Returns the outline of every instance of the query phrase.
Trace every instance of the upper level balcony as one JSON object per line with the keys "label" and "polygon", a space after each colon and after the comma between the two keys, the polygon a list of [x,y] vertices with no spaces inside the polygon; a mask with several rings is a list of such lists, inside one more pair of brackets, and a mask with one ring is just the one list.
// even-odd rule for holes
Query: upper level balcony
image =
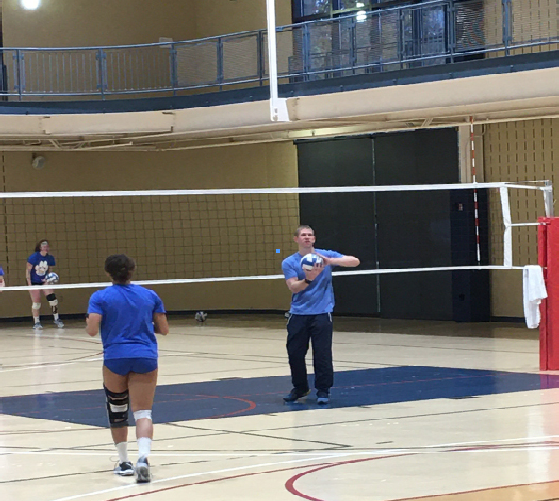
{"label": "upper level balcony", "polygon": [[[81,132],[79,123],[52,129],[38,122],[4,122],[1,115],[43,115],[157,111],[139,131],[162,132],[228,130],[243,127],[268,127],[270,131],[332,127],[340,125],[339,119],[364,124],[364,130],[389,130],[426,125],[455,125],[474,115],[480,120],[553,116],[559,112],[557,81],[559,74],[559,27],[556,9],[540,6],[535,10],[521,0],[437,0],[416,4],[358,12],[330,19],[277,27],[277,59],[279,95],[288,99],[289,119],[298,125],[282,126],[270,123],[268,42],[266,29],[187,41],[139,45],[63,48],[1,48],[0,108],[0,132],[33,133],[68,134]],[[191,110],[205,108],[205,114],[183,116],[182,120],[160,115],[167,110]],[[112,117],[113,127],[105,122],[93,132],[112,132],[130,128]],[[245,105],[241,108],[222,109],[231,104]],[[134,119],[138,127],[142,119]]]}

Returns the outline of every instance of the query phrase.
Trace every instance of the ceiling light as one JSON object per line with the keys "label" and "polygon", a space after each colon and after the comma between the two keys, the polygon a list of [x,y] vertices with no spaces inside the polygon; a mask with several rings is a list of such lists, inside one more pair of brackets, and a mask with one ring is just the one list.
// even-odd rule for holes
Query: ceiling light
{"label": "ceiling light", "polygon": [[21,5],[24,9],[29,10],[34,10],[38,9],[41,0],[21,0]]}

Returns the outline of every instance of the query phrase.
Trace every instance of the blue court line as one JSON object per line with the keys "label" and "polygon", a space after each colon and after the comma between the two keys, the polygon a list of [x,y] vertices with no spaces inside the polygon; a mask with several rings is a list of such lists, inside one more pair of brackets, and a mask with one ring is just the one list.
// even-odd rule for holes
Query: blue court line
{"label": "blue court line", "polygon": [[[480,370],[414,366],[405,366],[337,372],[329,408],[342,408],[445,398],[459,398],[536,390],[559,387],[559,376]],[[300,402],[285,405],[281,397],[291,389],[290,377],[276,376],[166,385],[158,386],[154,406],[154,423],[164,423],[245,415],[259,415],[319,408],[314,393]],[[105,427],[107,423],[104,392],[100,390],[93,390],[40,394],[0,398],[0,413],[10,415]],[[314,384],[311,375],[308,382]]]}

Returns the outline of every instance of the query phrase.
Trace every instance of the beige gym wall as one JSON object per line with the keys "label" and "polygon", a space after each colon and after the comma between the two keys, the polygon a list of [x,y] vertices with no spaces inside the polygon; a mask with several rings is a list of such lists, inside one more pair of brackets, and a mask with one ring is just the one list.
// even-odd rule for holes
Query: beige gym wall
{"label": "beige gym wall", "polygon": [[[40,8],[35,11],[27,11],[22,8],[19,0],[2,0],[2,13],[3,42],[5,47],[65,47],[153,43],[158,42],[160,37],[169,37],[177,41],[266,28],[266,2],[262,0],[112,0],[42,0]],[[291,0],[276,0],[277,25],[291,24]]]}
{"label": "beige gym wall", "polygon": [[[107,254],[130,251],[138,260],[138,279],[181,278],[281,273],[281,260],[293,252],[292,231],[299,224],[297,197],[263,196],[248,204],[228,203],[215,196],[203,208],[200,199],[189,206],[183,198],[180,203],[171,197],[133,207],[140,199],[120,201],[97,199],[58,200],[56,204],[47,200],[18,200],[4,204],[0,220],[5,228],[0,253],[1,264],[7,273],[8,285],[24,285],[26,260],[39,239],[48,238],[52,243],[52,253],[57,259],[57,270],[63,283],[105,281],[101,266]],[[238,188],[297,186],[297,163],[296,148],[292,143],[284,142],[175,152],[50,152],[45,155],[47,162],[43,170],[32,170],[31,153],[3,152],[4,191],[55,191]],[[254,281],[180,285],[154,287],[161,295],[169,311],[201,309],[288,309],[290,296],[283,280]],[[0,318],[30,316],[28,292],[5,292],[0,299]],[[92,290],[59,291],[61,314],[84,312]],[[178,218],[188,219],[194,210],[202,225],[177,225]],[[219,255],[220,244],[231,250],[231,255]],[[231,231],[235,226],[250,226],[247,232]],[[192,248],[193,254],[185,256],[184,247]],[[42,313],[49,311],[45,302]]]}
{"label": "beige gym wall", "polygon": [[[557,0],[512,0],[512,7],[511,18],[512,43],[526,46],[509,51],[512,55],[544,52],[558,49],[558,44],[530,46],[533,41],[556,40],[559,33],[559,22],[557,14]],[[503,9],[501,0],[483,0],[483,18],[479,23],[483,28],[484,38],[483,43],[489,46],[494,45],[501,45],[503,40]],[[501,57],[505,55],[504,51],[489,52],[487,57]]]}
{"label": "beige gym wall", "polygon": [[[551,180],[555,186],[559,165],[554,155],[553,146],[559,142],[559,119],[543,119],[485,125],[483,134],[484,154],[484,173],[486,182],[503,181],[519,182],[541,180]],[[517,270],[505,271],[492,271],[491,280],[492,315],[499,317],[523,317],[521,272]],[[537,217],[545,215],[542,195],[531,192],[511,190],[511,210],[512,222],[535,222]],[[513,228],[513,265],[537,264],[537,231],[535,227]],[[502,240],[501,212],[498,194],[491,194],[491,231],[498,242]],[[492,260],[502,265],[502,245],[493,245],[492,250]]]}
{"label": "beige gym wall", "polygon": [[5,47],[66,47],[152,43],[159,42],[159,37],[171,37],[177,40],[193,38],[195,31],[195,19],[192,12],[193,0],[167,0],[163,1],[145,0],[42,0],[40,8],[34,11],[27,11],[22,8],[19,0],[2,0],[3,42]]}

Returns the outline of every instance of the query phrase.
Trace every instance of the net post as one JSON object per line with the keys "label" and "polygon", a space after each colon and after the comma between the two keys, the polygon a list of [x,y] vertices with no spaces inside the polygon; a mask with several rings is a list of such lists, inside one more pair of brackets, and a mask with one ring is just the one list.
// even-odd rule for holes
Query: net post
{"label": "net post", "polygon": [[277,43],[276,30],[275,7],[275,0],[266,0],[267,14],[267,20],[269,67],[270,85],[270,112],[272,121],[289,121],[289,116],[287,108],[287,99],[278,97],[278,80],[277,57]]}
{"label": "net post", "polygon": [[559,218],[539,218],[538,237],[538,263],[543,269],[548,297],[540,303],[540,370],[544,371],[553,370],[559,370]]}
{"label": "net post", "polygon": [[[548,331],[547,312],[547,299],[545,299],[540,303],[540,307],[539,342],[540,346],[539,351],[539,366],[542,371],[548,370],[547,355],[547,335]],[[538,263],[542,268],[545,281],[547,285],[547,233],[549,218],[540,217],[537,221],[541,224],[538,227]]]}

